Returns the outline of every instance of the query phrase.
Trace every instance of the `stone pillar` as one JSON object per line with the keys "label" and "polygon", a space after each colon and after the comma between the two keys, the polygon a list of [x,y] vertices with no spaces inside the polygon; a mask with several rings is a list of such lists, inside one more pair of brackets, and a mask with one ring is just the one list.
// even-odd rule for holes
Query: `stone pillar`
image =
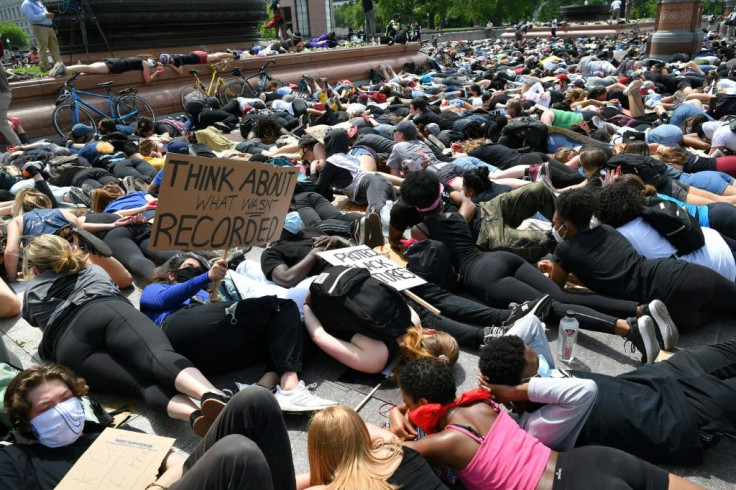
{"label": "stone pillar", "polygon": [[701,28],[701,22],[704,3],[700,0],[658,0],[657,13],[655,23],[655,30],[648,43],[647,54],[656,58],[666,60],[675,54],[685,52],[694,55],[698,53],[702,44],[703,34]]}

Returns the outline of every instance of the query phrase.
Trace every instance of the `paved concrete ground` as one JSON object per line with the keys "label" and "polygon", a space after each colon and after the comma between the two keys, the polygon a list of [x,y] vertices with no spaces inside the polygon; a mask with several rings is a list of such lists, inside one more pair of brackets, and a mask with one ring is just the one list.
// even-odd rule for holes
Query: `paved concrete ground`
{"label": "paved concrete ground", "polygon": [[[622,339],[598,333],[580,332],[574,367],[614,375],[634,369],[639,365],[638,359],[624,351]],[[94,394],[108,407],[129,406],[134,415],[129,424],[146,432],[177,438],[175,447],[186,452],[192,451],[198,440],[187,423],[171,420],[137,400]],[[727,489],[736,487],[736,466],[733,459],[736,443],[731,440],[722,440],[719,445],[707,452],[705,465],[695,468],[670,468],[670,470],[708,488]],[[307,383],[317,383],[316,394],[354,407],[364,398],[364,394],[340,384],[336,381],[346,372],[345,368],[321,353],[317,353],[306,365],[303,377]],[[40,332],[18,317],[0,321],[0,330],[3,340],[10,350],[19,356],[25,368],[39,362],[36,352],[41,337]],[[686,349],[709,343],[736,340],[736,318],[707,326],[697,333],[681,337],[680,348]],[[308,415],[287,415],[286,418],[297,472],[308,471],[306,448],[306,431],[309,419]],[[477,370],[477,350],[464,350],[455,369],[456,377],[461,390],[474,389]],[[223,386],[234,381],[252,383],[257,380],[265,366],[256,366],[233,373],[212,378],[216,386]],[[378,424],[385,420],[381,413],[388,409],[380,399],[373,398],[359,412],[365,420]],[[141,290],[137,287],[125,292],[136,305]],[[552,324],[547,336],[552,344],[556,344],[556,328]],[[260,249],[255,249],[248,253],[248,259],[258,260]],[[16,285],[19,292],[25,287],[22,283]]]}

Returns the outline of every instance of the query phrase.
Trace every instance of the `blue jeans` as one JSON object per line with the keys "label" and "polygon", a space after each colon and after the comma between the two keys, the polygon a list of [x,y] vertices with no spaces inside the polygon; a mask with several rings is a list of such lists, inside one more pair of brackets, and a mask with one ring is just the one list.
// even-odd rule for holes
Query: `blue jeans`
{"label": "blue jeans", "polygon": [[527,346],[535,350],[538,355],[542,355],[547,361],[551,369],[555,367],[554,359],[545,332],[544,324],[535,316],[531,315],[526,315],[515,322],[512,328],[507,331],[506,335],[515,335],[521,338]]}
{"label": "blue jeans", "polygon": [[671,124],[664,124],[654,128],[653,128],[646,134],[646,143],[658,143],[667,146],[678,146],[683,138],[683,133],[679,126]]}
{"label": "blue jeans", "polygon": [[488,168],[491,173],[499,169],[498,168],[483,161],[475,157],[469,156],[456,158],[452,163],[457,166],[461,167],[465,171],[484,166]]}
{"label": "blue jeans", "polygon": [[725,173],[713,171],[702,171],[691,174],[687,173],[681,173],[678,179],[679,180],[684,183],[715,194],[720,195],[725,191],[726,187],[733,184],[734,178]]}
{"label": "blue jeans", "polygon": [[565,136],[560,134],[549,134],[547,140],[548,138],[548,152],[552,153],[556,152],[558,148],[572,148],[580,145],[580,143],[575,141],[571,140]]}
{"label": "blue jeans", "polygon": [[701,114],[705,114],[709,120],[713,121],[713,118],[700,109],[690,104],[682,104],[674,109],[672,116],[670,119],[670,124],[680,127],[685,120],[690,117],[696,115]]}

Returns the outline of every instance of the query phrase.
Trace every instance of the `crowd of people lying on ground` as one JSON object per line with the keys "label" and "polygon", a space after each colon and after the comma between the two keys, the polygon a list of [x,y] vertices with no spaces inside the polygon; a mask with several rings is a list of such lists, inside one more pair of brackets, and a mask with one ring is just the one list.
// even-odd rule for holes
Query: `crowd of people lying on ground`
{"label": "crowd of people lying on ground", "polygon": [[[95,127],[74,125],[66,141],[39,141],[8,149],[2,156],[0,211],[7,217],[3,268],[7,281],[27,280],[22,307],[11,287],[0,280],[2,316],[19,315],[43,332],[38,354],[46,363],[20,372],[7,388],[3,402],[17,443],[0,450],[0,480],[3,488],[53,488],[96,437],[104,423],[67,424],[83,415],[88,390],[139,398],[175,419],[187,421],[202,441],[188,459],[169,458],[153,488],[447,488],[590,488],[698,488],[653,464],[701,465],[707,448],[736,433],[736,342],[725,342],[677,352],[668,359],[654,364],[661,350],[673,351],[680,338],[721,318],[733,323],[736,312],[736,141],[733,44],[712,41],[695,58],[683,53],[670,63],[643,57],[643,39],[551,39],[516,43],[492,40],[428,48],[428,68],[407,64],[398,72],[388,65],[371,71],[369,81],[315,81],[307,75],[290,88],[269,87],[256,98],[238,98],[224,107],[204,98],[188,100],[186,118],[142,119],[129,128],[104,119]],[[230,253],[153,252],[147,249],[167,152],[298,167],[301,173],[280,238],[264,250],[258,263],[244,258],[244,248]],[[308,342],[351,369],[368,373],[392,372],[405,402],[393,409],[386,429],[366,425],[355,411],[315,395],[300,377]],[[621,337],[643,363],[637,370],[616,376],[557,368],[544,332],[571,311],[582,329]],[[386,287],[364,271],[330,266],[315,252],[362,244],[377,248],[387,242],[426,283],[410,290],[441,313]],[[308,435],[310,474],[296,476],[281,411],[316,412]],[[462,349],[480,350],[478,389],[458,395],[452,371]],[[255,385],[218,389],[207,377],[265,362],[265,371]],[[239,279],[234,295],[223,281],[222,302],[210,302],[208,289],[231,272]],[[143,285],[138,309],[121,292],[136,279]],[[333,202],[337,193],[365,212],[341,212]],[[371,300],[345,302],[335,289]],[[244,139],[237,144],[226,135],[236,129]]]}

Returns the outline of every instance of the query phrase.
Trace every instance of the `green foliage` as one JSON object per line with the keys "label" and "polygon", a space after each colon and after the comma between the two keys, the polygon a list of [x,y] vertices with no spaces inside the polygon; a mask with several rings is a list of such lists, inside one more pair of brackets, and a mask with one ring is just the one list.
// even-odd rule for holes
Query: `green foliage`
{"label": "green foliage", "polygon": [[364,24],[364,15],[362,9],[362,4],[359,2],[350,2],[352,3],[345,4],[335,9],[334,13],[336,26],[346,28],[351,27],[358,31]]}
{"label": "green foliage", "polygon": [[29,47],[29,38],[25,31],[13,23],[0,23],[0,38],[4,44],[9,39],[11,44],[5,48],[9,50],[11,46],[18,46],[20,49]]}

